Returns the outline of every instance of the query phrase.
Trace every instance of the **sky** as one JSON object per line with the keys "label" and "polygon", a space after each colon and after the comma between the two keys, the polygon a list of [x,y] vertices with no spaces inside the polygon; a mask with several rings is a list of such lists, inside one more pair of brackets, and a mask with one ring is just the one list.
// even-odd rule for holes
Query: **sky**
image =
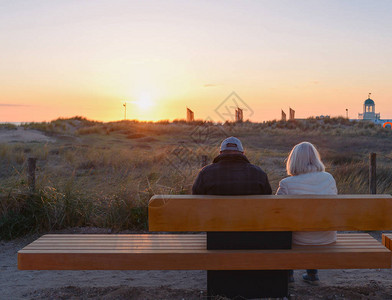
{"label": "sky", "polygon": [[235,103],[245,109],[244,118],[253,121],[279,119],[282,108],[287,114],[290,106],[299,118],[322,115],[345,116],[347,108],[350,118],[357,118],[370,91],[382,119],[392,119],[392,0],[346,0],[206,1],[138,1],[22,0],[0,0],[0,122],[50,121],[59,117],[83,116],[94,120],[111,121],[124,119],[124,103],[127,102],[127,118],[143,120],[181,119],[186,117],[186,106],[194,111],[196,119],[211,119],[217,122],[230,117],[221,110],[234,110],[232,98],[238,96]]}

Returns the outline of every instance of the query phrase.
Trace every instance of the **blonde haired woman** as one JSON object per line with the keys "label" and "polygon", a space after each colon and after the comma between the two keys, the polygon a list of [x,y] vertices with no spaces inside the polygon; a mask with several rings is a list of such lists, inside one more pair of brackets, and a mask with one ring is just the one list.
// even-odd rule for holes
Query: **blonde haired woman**
{"label": "blonde haired woman", "polygon": [[[286,166],[287,174],[290,176],[280,181],[276,195],[299,195],[304,194],[337,195],[336,183],[332,175],[324,171],[325,167],[321,160],[320,155],[316,148],[310,142],[303,142],[293,147],[288,157]],[[326,231],[322,232],[293,232],[293,244],[304,245],[323,245],[332,243],[336,241],[336,231]],[[302,276],[305,281],[313,284],[317,284],[319,280],[317,270],[307,270],[307,273]],[[294,282],[293,271],[290,274],[290,282]]]}

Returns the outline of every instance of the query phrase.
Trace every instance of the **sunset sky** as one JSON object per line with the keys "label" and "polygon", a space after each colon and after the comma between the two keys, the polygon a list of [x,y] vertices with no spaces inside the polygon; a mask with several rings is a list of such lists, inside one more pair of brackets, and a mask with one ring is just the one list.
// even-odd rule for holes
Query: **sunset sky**
{"label": "sunset sky", "polygon": [[185,118],[186,105],[195,112],[195,118],[221,120],[216,109],[234,90],[254,113],[249,117],[253,122],[280,118],[280,109],[288,110],[289,106],[296,110],[296,117],[306,117],[320,115],[343,116],[347,107],[351,118],[356,118],[370,91],[383,120],[392,116],[392,0],[286,1],[98,1],[63,0],[31,1],[0,1],[0,122],[49,121],[56,118],[80,115],[92,119],[107,121],[118,120],[124,117],[123,103],[127,101],[127,115],[129,119],[152,120]]}

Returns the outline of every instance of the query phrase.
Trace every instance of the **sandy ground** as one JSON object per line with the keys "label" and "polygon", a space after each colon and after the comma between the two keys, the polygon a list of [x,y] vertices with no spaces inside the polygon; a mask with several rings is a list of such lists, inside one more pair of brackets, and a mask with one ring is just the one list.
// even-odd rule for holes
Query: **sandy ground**
{"label": "sandy ground", "polygon": [[[37,238],[39,236],[30,236],[24,238],[0,243],[0,299],[206,299],[206,271],[201,271],[21,271],[17,270],[17,251]],[[320,270],[320,276],[321,282],[319,286],[311,286],[299,279],[303,271],[295,271],[295,283],[290,289],[290,299],[392,299],[392,269],[384,270],[375,269],[371,270]],[[90,233],[103,233],[96,230]]]}
{"label": "sandy ground", "polygon": [[36,130],[26,130],[23,128],[19,127],[15,130],[0,130],[0,143],[17,142],[51,142],[54,140],[53,139],[45,135],[41,132]]}

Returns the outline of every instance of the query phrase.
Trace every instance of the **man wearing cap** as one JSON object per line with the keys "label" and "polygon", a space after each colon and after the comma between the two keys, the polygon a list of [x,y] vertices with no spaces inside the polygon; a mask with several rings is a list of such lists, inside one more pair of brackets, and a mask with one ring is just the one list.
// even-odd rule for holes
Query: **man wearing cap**
{"label": "man wearing cap", "polygon": [[252,165],[244,154],[244,150],[241,141],[235,137],[229,137],[222,142],[220,149],[220,153],[213,161],[213,163],[203,168],[198,175],[192,189],[192,193],[198,195],[250,195],[271,194],[272,192],[267,175],[259,166]]}
{"label": "man wearing cap", "polygon": [[[270,195],[272,191],[267,175],[260,167],[251,164],[245,155],[243,147],[239,139],[234,137],[229,137],[222,142],[219,155],[214,159],[213,163],[203,168],[199,173],[193,185],[192,193],[196,195]],[[265,270],[232,270],[228,271],[208,270],[207,275],[208,296],[221,295],[231,298],[242,296],[246,298],[260,298],[267,290],[277,297],[285,294],[288,284],[288,271],[284,270],[273,271]],[[250,231],[246,232],[238,231],[212,232],[207,232],[207,250],[270,249],[289,249],[291,245],[291,232],[266,232]]]}

